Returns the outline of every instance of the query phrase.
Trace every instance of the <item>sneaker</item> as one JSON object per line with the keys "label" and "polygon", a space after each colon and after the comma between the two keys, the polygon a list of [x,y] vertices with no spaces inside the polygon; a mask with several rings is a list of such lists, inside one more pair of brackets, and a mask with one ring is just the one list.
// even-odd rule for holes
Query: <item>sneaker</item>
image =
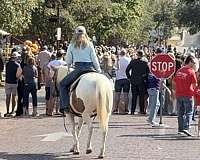
{"label": "sneaker", "polygon": [[63,109],[61,109],[59,110],[62,116],[65,117],[67,116],[65,115],[69,113],[69,109],[65,108]]}
{"label": "sneaker", "polygon": [[192,136],[192,134],[187,130],[183,130],[182,132],[186,135],[188,136]]}
{"label": "sneaker", "polygon": [[69,109],[70,110],[67,106],[66,108],[63,108],[58,111],[63,114],[65,113],[69,113]]}
{"label": "sneaker", "polygon": [[117,110],[115,110],[111,113],[115,114],[119,114],[119,111]]}
{"label": "sneaker", "polygon": [[178,131],[178,135],[186,135],[182,132],[184,131]]}
{"label": "sneaker", "polygon": [[195,118],[191,118],[193,119],[191,120],[195,122],[197,120]]}
{"label": "sneaker", "polygon": [[15,116],[15,112],[13,112],[9,113],[10,116],[13,117]]}
{"label": "sneaker", "polygon": [[39,113],[36,112],[35,114],[33,111],[32,116],[35,117],[39,117]]}
{"label": "sneaker", "polygon": [[9,117],[11,115],[9,113],[5,113],[4,116],[5,117]]}
{"label": "sneaker", "polygon": [[153,127],[158,127],[159,125],[159,123],[152,121],[151,121],[148,119],[146,119],[147,123]]}
{"label": "sneaker", "polygon": [[177,114],[175,113],[171,113],[170,116],[177,116]]}
{"label": "sneaker", "polygon": [[152,125],[152,127],[159,127],[160,126],[159,123],[153,122]]}

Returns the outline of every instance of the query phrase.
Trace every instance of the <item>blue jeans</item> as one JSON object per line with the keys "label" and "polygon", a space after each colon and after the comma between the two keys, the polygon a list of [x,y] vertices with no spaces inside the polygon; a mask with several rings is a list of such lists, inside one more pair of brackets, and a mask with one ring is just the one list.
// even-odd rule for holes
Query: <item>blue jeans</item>
{"label": "blue jeans", "polygon": [[178,131],[187,130],[189,130],[190,123],[192,119],[193,110],[194,102],[193,97],[177,97],[177,103],[178,119]]}
{"label": "blue jeans", "polygon": [[155,119],[160,106],[159,95],[159,90],[155,88],[150,88],[146,91],[148,91],[149,97],[149,109],[150,107],[149,120],[150,122],[154,122]]}
{"label": "blue jeans", "polygon": [[60,108],[61,112],[63,110],[68,110],[70,105],[70,94],[69,96],[70,88],[71,84],[80,76],[85,73],[86,73],[90,71],[94,71],[94,69],[92,63],[88,62],[77,62],[79,63],[75,63],[75,69],[70,73],[61,81],[59,85],[60,101]]}
{"label": "blue jeans", "polygon": [[31,92],[32,98],[33,107],[37,107],[37,93],[36,84],[34,83],[28,83],[30,84],[25,84],[24,87],[24,91],[23,102],[23,106],[27,109],[28,109],[29,103],[29,95]]}

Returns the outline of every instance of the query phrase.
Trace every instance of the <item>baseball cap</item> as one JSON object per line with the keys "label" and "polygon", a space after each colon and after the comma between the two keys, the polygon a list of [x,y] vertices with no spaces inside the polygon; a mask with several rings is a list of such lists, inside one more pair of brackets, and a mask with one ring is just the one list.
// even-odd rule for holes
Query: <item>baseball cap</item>
{"label": "baseball cap", "polygon": [[162,53],[163,51],[161,48],[157,48],[156,51],[156,53]]}
{"label": "baseball cap", "polygon": [[137,55],[141,57],[144,56],[144,51],[142,50],[138,50],[137,53]]}
{"label": "baseball cap", "polygon": [[48,48],[45,44],[43,47],[44,50],[47,50]]}
{"label": "baseball cap", "polygon": [[84,26],[79,26],[75,29],[75,33],[78,34],[86,34],[86,30]]}
{"label": "baseball cap", "polygon": [[22,56],[17,52],[13,52],[11,55],[12,58],[16,58]]}
{"label": "baseball cap", "polygon": [[128,51],[124,48],[122,48],[120,52],[121,53],[126,54],[127,52]]}

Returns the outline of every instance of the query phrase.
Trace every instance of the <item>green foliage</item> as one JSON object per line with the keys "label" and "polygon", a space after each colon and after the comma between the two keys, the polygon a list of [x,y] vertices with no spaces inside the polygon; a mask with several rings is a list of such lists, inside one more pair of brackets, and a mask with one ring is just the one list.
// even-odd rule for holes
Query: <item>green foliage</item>
{"label": "green foliage", "polygon": [[[174,11],[174,6],[164,0],[99,0],[61,0],[62,4],[55,3],[55,8],[51,9],[47,7],[47,1],[51,3],[51,0],[2,0],[0,6],[2,13],[0,16],[0,27],[9,32],[16,34],[29,33],[46,39],[49,41],[55,41],[56,28],[60,26],[65,39],[70,40],[76,26],[81,25],[85,26],[90,37],[94,35],[96,36],[98,42],[102,44],[113,44],[113,45],[129,43],[147,43],[149,39],[149,31],[159,26],[164,26],[168,25],[169,31],[170,31],[174,24],[174,19],[173,15]],[[57,11],[56,9],[58,4],[60,9],[60,24],[57,22],[50,22],[49,19],[53,16],[57,16]],[[163,18],[162,1],[165,7],[164,18]]]}
{"label": "green foliage", "polygon": [[200,19],[199,21],[200,13],[200,2],[197,0],[184,0],[180,1],[180,2],[178,6],[177,13],[177,15],[176,16],[178,20],[180,26],[188,27],[191,34],[198,32],[199,30],[200,32]]}
{"label": "green foliage", "polygon": [[177,23],[175,16],[176,6],[174,2],[172,1],[174,0],[167,1],[163,0],[160,5],[162,6],[158,7],[161,9],[160,12],[161,13],[157,15],[161,17],[161,19],[157,22],[163,27],[163,31],[165,36],[164,38],[169,38],[171,36],[171,32],[176,25]]}
{"label": "green foliage", "polygon": [[33,9],[37,6],[37,0],[1,0],[0,7],[1,12],[0,17],[0,28],[5,30],[8,32],[15,34],[21,34],[28,26],[28,25],[31,21],[31,13]]}

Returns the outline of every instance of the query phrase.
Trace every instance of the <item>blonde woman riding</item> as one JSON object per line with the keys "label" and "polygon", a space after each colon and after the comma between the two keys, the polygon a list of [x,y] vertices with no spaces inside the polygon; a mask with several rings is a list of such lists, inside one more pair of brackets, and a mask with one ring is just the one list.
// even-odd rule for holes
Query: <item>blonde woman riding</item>
{"label": "blonde woman riding", "polygon": [[72,39],[72,40],[68,48],[67,53],[65,59],[68,66],[74,65],[74,70],[65,77],[60,83],[59,89],[60,93],[60,112],[64,114],[69,112],[70,100],[69,91],[70,93],[70,85],[82,74],[92,70],[96,70],[97,72],[101,72],[100,66],[98,60],[93,44],[91,43],[86,31],[85,27],[81,26],[80,26],[75,29],[75,32]]}

